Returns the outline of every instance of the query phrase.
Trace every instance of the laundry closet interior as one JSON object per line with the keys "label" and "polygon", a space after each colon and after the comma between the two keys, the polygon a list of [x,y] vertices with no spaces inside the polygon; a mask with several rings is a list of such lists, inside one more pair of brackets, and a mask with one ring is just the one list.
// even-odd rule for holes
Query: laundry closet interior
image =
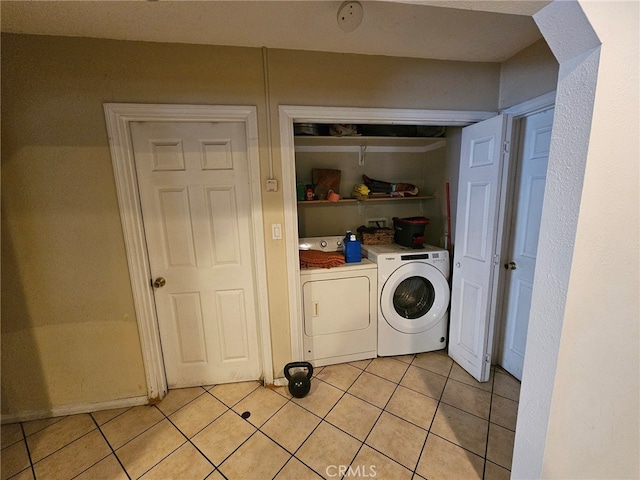
{"label": "laundry closet interior", "polygon": [[[449,261],[446,250],[449,244],[447,225],[447,185],[457,181],[458,159],[461,126],[401,124],[346,124],[328,123],[293,123],[294,135],[297,230],[301,260],[300,283],[301,353],[305,360],[319,366],[391,355],[425,352],[446,348],[448,317],[446,312],[450,296],[448,283]],[[368,241],[360,231],[357,235],[362,244],[362,261],[332,268],[314,268],[303,261],[304,250],[342,251],[346,232],[356,233],[361,227],[388,229],[386,234],[394,234],[394,218],[428,220],[420,245],[400,246],[388,235],[381,243]],[[358,187],[373,182],[411,187],[411,194],[369,192],[368,198],[358,195]],[[389,292],[393,272],[409,267],[420,266],[420,271],[405,275]],[[381,266],[377,248],[399,258],[392,267]],[[432,267],[429,256],[438,259],[440,270]],[[398,306],[402,296],[408,305]]]}
{"label": "laundry closet interior", "polygon": [[[297,231],[288,237],[290,258],[300,255],[300,268],[290,269],[292,357],[325,365],[368,358],[444,350],[478,381],[487,381],[491,364],[498,363],[520,379],[526,339],[531,279],[517,278],[525,260],[514,261],[517,249],[534,261],[553,112],[553,91],[500,116],[492,112],[373,111],[374,118],[388,123],[344,123],[345,118],[367,119],[368,109],[352,109],[345,113],[333,108],[309,107],[281,107],[282,122],[291,121],[291,137],[282,136],[282,142],[292,153],[284,158],[283,171],[294,214],[286,218],[287,229]],[[361,227],[386,227],[397,232],[391,242],[369,242],[361,232],[363,264],[357,272],[350,263],[336,268],[305,264],[306,250],[342,251],[345,232],[356,232]],[[359,195],[358,184],[375,185],[370,182],[401,184],[414,190],[407,196]],[[400,238],[396,221],[429,221],[414,244]],[[333,201],[327,197],[328,190],[316,190],[319,177],[330,172]],[[524,182],[525,161],[539,163],[541,167]],[[421,116],[424,123],[401,121],[402,115]],[[295,120],[322,117],[325,123],[313,124]],[[334,113],[343,123],[330,122]],[[293,252],[294,241],[299,251]]]}

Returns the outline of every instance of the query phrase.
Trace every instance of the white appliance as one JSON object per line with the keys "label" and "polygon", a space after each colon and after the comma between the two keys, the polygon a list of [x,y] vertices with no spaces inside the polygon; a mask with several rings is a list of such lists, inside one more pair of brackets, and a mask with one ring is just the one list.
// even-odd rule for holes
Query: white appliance
{"label": "white appliance", "polygon": [[[364,257],[360,263],[351,263],[331,268],[308,268],[300,270],[300,278],[303,315],[303,336],[304,360],[311,362],[315,366],[320,366],[372,358],[376,358],[377,326],[377,265]],[[301,250],[313,249],[329,252],[342,251],[342,237],[336,236],[301,238],[298,245]]]}
{"label": "white appliance", "polygon": [[421,249],[413,249],[394,244],[390,245],[366,245],[362,247],[369,259],[378,264],[378,356],[385,356],[410,354],[444,349],[446,345],[449,315],[448,311],[450,296],[449,278],[450,270],[448,251],[427,244]]}

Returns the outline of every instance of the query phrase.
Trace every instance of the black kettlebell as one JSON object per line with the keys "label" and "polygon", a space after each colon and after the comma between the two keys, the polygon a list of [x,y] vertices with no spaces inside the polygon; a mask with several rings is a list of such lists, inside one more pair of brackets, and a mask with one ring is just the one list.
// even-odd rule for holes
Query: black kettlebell
{"label": "black kettlebell", "polygon": [[[288,388],[291,395],[297,398],[301,398],[307,395],[311,387],[311,379],[313,372],[313,366],[308,362],[293,362],[286,365],[285,364],[284,371],[285,376],[288,381]],[[307,368],[307,373],[300,371],[296,372],[292,375],[289,371],[294,368]]]}

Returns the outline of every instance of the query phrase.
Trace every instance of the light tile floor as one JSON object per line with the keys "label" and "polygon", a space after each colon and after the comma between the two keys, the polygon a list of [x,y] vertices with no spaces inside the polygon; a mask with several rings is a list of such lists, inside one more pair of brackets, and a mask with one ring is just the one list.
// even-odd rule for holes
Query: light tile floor
{"label": "light tile floor", "polygon": [[103,411],[2,426],[1,479],[96,479],[250,479],[376,478],[381,479],[509,479],[520,383],[498,367],[488,383],[478,383],[441,351],[334,365],[316,369],[310,393],[302,399],[292,398],[286,387],[264,388],[257,382],[249,382],[172,390],[159,405]]}

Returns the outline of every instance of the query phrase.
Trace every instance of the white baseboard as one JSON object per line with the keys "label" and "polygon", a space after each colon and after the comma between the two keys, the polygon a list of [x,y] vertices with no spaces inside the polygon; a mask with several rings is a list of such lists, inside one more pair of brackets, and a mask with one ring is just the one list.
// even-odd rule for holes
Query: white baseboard
{"label": "white baseboard", "polygon": [[80,404],[57,407],[53,407],[48,409],[35,410],[11,414],[2,414],[0,418],[0,423],[5,424],[29,421],[34,420],[92,412],[143,405],[146,405],[150,402],[146,396],[140,396],[102,402]]}

